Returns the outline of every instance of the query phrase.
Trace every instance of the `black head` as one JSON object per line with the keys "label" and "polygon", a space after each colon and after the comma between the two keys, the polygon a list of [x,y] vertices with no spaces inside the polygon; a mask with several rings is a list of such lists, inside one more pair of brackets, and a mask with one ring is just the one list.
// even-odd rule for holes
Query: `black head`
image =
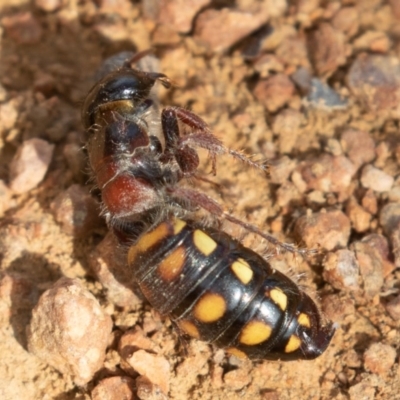
{"label": "black head", "polygon": [[129,101],[132,108],[136,107],[144,101],[149,95],[152,88],[158,79],[166,88],[170,87],[170,81],[164,74],[148,72],[144,72],[139,70],[128,67],[124,67],[116,71],[111,72],[93,86],[86,97],[82,109],[82,119],[85,129],[89,128],[93,125],[97,110],[104,104],[122,101]]}

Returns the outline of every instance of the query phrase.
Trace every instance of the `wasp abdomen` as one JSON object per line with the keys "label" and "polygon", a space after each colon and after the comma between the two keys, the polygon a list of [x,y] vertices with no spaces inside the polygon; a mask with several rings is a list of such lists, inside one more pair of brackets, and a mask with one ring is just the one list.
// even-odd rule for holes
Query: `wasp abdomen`
{"label": "wasp abdomen", "polygon": [[320,355],[328,345],[333,334],[331,325],[323,326],[319,311],[310,297],[299,289],[291,280],[281,273],[271,268],[267,261],[226,234],[208,229],[201,228],[178,219],[172,219],[163,222],[141,237],[135,244],[130,247],[128,259],[142,291],[151,304],[163,314],[168,314],[187,335],[215,344],[238,356],[246,356],[252,359],[312,359]]}

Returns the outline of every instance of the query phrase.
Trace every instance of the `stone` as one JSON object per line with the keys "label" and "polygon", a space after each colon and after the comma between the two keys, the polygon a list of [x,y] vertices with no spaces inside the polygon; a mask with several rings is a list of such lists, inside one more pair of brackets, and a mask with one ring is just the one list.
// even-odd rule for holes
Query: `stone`
{"label": "stone", "polygon": [[82,386],[89,382],[97,371],[102,367],[105,356],[105,352],[111,336],[112,322],[111,317],[104,312],[97,300],[77,279],[62,278],[49,289],[43,293],[32,313],[32,318],[27,333],[29,351],[61,372],[70,375],[78,386]]}
{"label": "stone", "polygon": [[10,167],[10,188],[14,193],[19,194],[25,193],[34,188],[42,181],[48,169],[53,155],[54,145],[44,140],[36,138],[32,138],[23,142],[12,159]]}

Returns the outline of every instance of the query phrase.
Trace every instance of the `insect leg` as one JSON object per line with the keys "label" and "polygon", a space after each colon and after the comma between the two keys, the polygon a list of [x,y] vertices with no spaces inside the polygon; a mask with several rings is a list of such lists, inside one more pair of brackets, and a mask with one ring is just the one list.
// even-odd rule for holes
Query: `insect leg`
{"label": "insect leg", "polygon": [[267,172],[267,166],[265,162],[258,162],[253,160],[243,153],[226,147],[221,140],[211,133],[211,131],[207,124],[199,117],[193,113],[183,108],[177,107],[168,107],[163,110],[167,113],[174,114],[176,118],[189,127],[194,131],[180,138],[179,144],[180,146],[189,145],[209,150],[212,163],[212,172],[215,176],[216,168],[216,155],[228,154],[251,167]]}
{"label": "insect leg", "polygon": [[199,165],[199,158],[196,150],[189,146],[181,143],[179,125],[179,121],[173,108],[169,107],[163,110],[161,116],[162,130],[165,140],[165,150],[162,158],[160,159],[164,162],[169,162],[175,159],[184,175],[194,175]]}
{"label": "insect leg", "polygon": [[225,219],[244,228],[248,231],[253,233],[263,238],[276,247],[292,253],[300,254],[303,256],[308,256],[316,252],[313,250],[298,248],[296,245],[282,242],[272,235],[262,231],[255,225],[242,221],[224,210],[218,202],[203,193],[197,191],[189,188],[181,187],[180,186],[168,188],[168,191],[174,196],[185,199],[191,203],[204,209],[214,216]]}

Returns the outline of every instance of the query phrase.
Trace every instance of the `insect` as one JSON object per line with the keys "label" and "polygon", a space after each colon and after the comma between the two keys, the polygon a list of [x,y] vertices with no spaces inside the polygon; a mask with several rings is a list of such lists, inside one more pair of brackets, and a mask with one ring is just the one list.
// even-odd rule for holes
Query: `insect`
{"label": "insect", "polygon": [[203,193],[181,184],[186,178],[201,179],[198,173],[199,160],[197,148],[208,149],[214,172],[216,156],[228,154],[250,165],[264,168],[242,154],[227,148],[213,135],[204,121],[188,110],[177,107],[165,107],[160,114],[150,92],[157,81],[167,88],[171,86],[170,80],[163,73],[145,72],[131,66],[147,53],[139,53],[120,68],[105,75],[89,92],[84,102],[82,113],[83,124],[87,133],[87,150],[90,164],[101,193],[107,223],[122,243],[127,244],[128,264],[143,293],[152,306],[162,314],[167,315],[189,336],[215,344],[231,354],[256,360],[265,359],[295,360],[316,358],[325,351],[334,333],[333,323],[325,323],[317,307],[310,297],[285,275],[273,269],[266,260],[219,229],[205,227],[193,218],[194,210],[200,207],[219,219],[225,219],[237,224],[292,252],[292,247],[225,212],[218,203]]}

